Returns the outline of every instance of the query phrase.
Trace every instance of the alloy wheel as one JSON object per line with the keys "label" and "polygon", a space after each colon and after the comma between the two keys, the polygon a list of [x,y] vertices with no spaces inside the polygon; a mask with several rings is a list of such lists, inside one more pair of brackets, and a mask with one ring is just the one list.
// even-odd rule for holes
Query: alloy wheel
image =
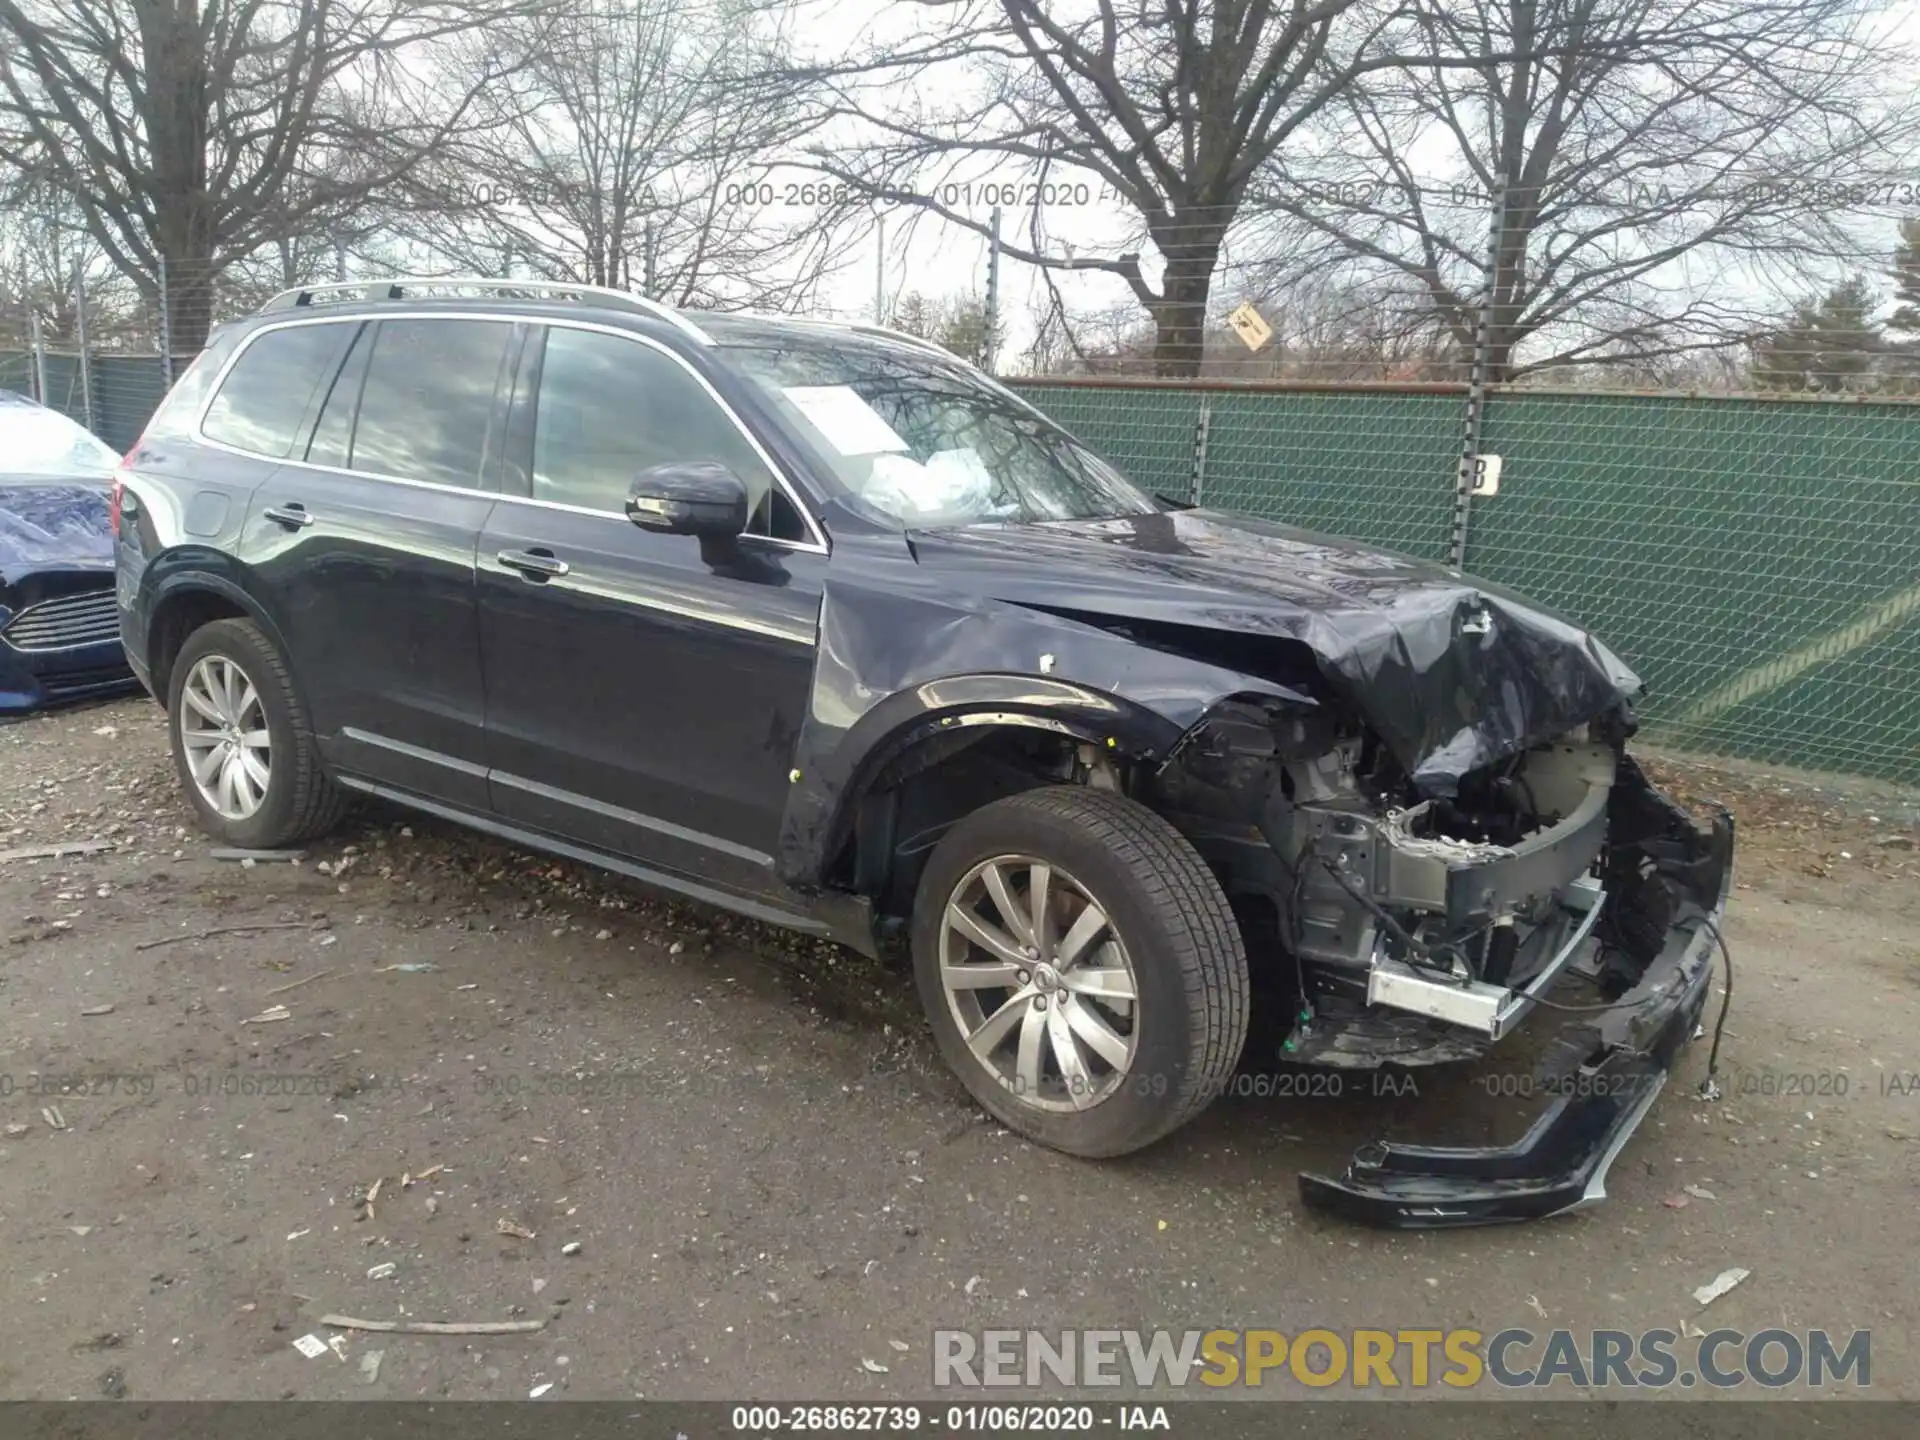
{"label": "alloy wheel", "polygon": [[1080,881],[1057,865],[1032,856],[1009,854],[989,858],[970,869],[952,890],[943,913],[939,949],[939,977],[948,1006],[973,1057],[1022,1103],[1049,1111],[1083,1111],[1110,1097],[1124,1083],[1137,1047],[1139,987],[1128,951],[1103,907]]}
{"label": "alloy wheel", "polygon": [[203,800],[224,819],[238,821],[250,818],[265,800],[271,777],[271,750],[269,730],[259,691],[238,664],[222,655],[206,655],[192,665],[181,692],[180,734],[192,779]]}

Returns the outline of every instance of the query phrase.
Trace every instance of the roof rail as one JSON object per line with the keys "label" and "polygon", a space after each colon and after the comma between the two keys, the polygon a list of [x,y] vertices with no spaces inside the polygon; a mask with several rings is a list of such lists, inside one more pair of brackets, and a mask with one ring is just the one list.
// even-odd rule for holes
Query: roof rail
{"label": "roof rail", "polygon": [[553,297],[587,300],[659,319],[704,346],[714,344],[709,334],[672,307],[633,293],[593,285],[554,281],[422,276],[317,284],[280,291],[259,308],[258,314],[311,306],[317,298],[384,300],[425,299],[452,292],[489,294],[502,298]]}

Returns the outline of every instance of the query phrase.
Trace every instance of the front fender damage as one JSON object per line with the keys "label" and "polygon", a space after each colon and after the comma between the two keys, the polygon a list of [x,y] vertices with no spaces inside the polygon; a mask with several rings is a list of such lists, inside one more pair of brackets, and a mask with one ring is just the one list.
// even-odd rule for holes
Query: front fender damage
{"label": "front fender damage", "polygon": [[932,588],[904,588],[893,584],[829,580],[823,595],[816,665],[807,711],[800,729],[776,859],[780,879],[803,892],[817,890],[849,821],[852,800],[893,755],[937,729],[984,723],[1026,725],[1071,734],[1125,760],[1150,760],[1165,756],[1220,700],[1237,695],[1311,708],[1315,698],[1273,681],[1136,642],[1083,623],[1015,604]]}

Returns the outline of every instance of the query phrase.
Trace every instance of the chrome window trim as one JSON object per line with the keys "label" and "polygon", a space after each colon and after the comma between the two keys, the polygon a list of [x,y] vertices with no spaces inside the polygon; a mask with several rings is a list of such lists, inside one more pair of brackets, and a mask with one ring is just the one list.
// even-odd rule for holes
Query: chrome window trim
{"label": "chrome window trim", "polygon": [[694,379],[750,445],[807,526],[809,541],[793,541],[771,536],[742,536],[757,543],[801,553],[831,554],[824,530],[788,475],[714,387],[685,358],[657,340],[617,326],[565,317],[530,316],[506,312],[399,309],[343,315],[304,316],[265,324],[247,334],[224,361],[194,419],[189,436],[198,444],[253,460],[456,495],[481,495],[500,501],[618,519],[622,524],[633,524],[624,513],[512,495],[476,486],[455,486],[259,453],[218,440],[204,433],[204,421],[236,362],[261,335],[297,326],[357,324],[383,320],[473,320],[580,329],[602,333],[643,345],[669,357]]}

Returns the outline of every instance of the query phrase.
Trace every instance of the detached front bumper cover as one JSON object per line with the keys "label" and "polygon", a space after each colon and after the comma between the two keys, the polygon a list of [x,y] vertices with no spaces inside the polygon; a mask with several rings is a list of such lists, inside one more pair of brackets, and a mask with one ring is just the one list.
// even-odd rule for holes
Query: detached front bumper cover
{"label": "detached front bumper cover", "polygon": [[1606,1010],[1576,1021],[1559,1042],[1579,1044],[1585,1060],[1548,1087],[1557,1097],[1519,1141],[1507,1147],[1467,1148],[1425,1147],[1377,1141],[1362,1146],[1339,1178],[1309,1173],[1300,1177],[1302,1199],[1308,1206],[1359,1222],[1396,1229],[1447,1228],[1536,1219],[1581,1208],[1604,1199],[1607,1170],[1655,1101],[1680,1050],[1692,1039],[1705,1008],[1732,871],[1733,820],[1722,812],[1709,841],[1710,869],[1717,872],[1713,908],[1676,917],[1665,946],[1633,988]]}

